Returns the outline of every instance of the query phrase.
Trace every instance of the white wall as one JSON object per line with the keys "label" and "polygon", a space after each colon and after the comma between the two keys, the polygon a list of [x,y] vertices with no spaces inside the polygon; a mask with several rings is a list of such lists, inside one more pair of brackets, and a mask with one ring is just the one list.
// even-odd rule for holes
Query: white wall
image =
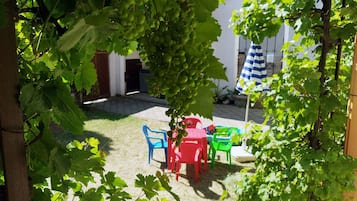
{"label": "white wall", "polygon": [[111,96],[120,95],[124,95],[125,93],[125,86],[126,88],[125,81],[125,57],[112,52],[109,56],[109,65],[110,93]]}
{"label": "white wall", "polygon": [[213,13],[213,17],[215,17],[220,25],[222,30],[221,35],[218,39],[218,42],[213,43],[214,54],[224,66],[227,68],[226,73],[229,82],[221,80],[219,82],[215,82],[220,86],[217,87],[222,88],[228,86],[229,89],[233,90],[236,84],[237,73],[238,55],[238,36],[234,35],[232,30],[229,26],[231,15],[234,9],[240,10],[242,4],[242,0],[226,0],[224,4],[220,4],[218,8]]}
{"label": "white wall", "polygon": [[120,95],[125,95],[126,93],[125,70],[126,72],[126,59],[139,59],[139,55],[137,52],[131,53],[133,54],[126,56],[128,57],[122,56],[121,56],[113,52],[109,56],[109,69],[110,89],[110,94],[111,96]]}

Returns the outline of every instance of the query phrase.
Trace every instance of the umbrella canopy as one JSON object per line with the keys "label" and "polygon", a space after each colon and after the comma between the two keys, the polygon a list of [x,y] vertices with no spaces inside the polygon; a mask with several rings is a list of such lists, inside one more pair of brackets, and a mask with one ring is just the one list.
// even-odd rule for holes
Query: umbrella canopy
{"label": "umbrella canopy", "polygon": [[247,99],[245,119],[246,123],[248,121],[249,101],[249,96],[248,89],[252,87],[253,91],[264,91],[268,90],[260,84],[262,84],[262,79],[266,78],[267,76],[267,72],[264,58],[263,54],[262,47],[253,43],[251,43],[243,68],[236,86],[236,88],[240,93],[248,95]]}

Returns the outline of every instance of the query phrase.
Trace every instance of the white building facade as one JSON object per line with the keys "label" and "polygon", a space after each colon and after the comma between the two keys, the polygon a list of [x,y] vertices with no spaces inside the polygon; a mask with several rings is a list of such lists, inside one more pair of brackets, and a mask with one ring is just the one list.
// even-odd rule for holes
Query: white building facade
{"label": "white building facade", "polygon": [[[232,30],[229,26],[232,12],[234,9],[239,10],[242,4],[242,0],[226,0],[224,4],[220,4],[218,8],[213,13],[213,15],[220,25],[222,30],[221,34],[217,41],[212,44],[214,50],[214,54],[224,66],[226,69],[226,73],[228,81],[221,80],[216,82],[220,91],[223,88],[234,90],[240,71],[241,65],[244,61],[244,56],[242,56],[248,49],[247,47],[250,42],[234,34]],[[127,67],[126,65],[128,60],[136,59],[140,59],[139,55],[136,52],[131,55],[125,57],[112,53],[109,56],[109,64],[110,94],[111,96],[120,95],[125,95],[128,93],[127,86],[127,77],[126,72]],[[265,54],[268,54],[270,59],[273,58],[274,61],[273,66],[274,68],[272,73],[276,73],[280,70],[282,65],[281,62],[282,54],[280,49],[283,43],[289,38],[291,38],[291,29],[287,28],[284,26],[276,37],[265,40],[262,45]],[[143,81],[142,79],[138,81]]]}

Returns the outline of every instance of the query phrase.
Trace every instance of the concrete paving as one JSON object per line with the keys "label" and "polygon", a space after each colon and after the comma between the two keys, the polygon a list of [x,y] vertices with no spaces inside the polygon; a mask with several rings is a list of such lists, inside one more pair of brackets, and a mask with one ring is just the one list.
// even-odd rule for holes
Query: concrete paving
{"label": "concrete paving", "polygon": [[[168,116],[166,116],[165,111],[169,108],[165,100],[152,97],[145,93],[137,93],[132,95],[124,96],[117,96],[106,99],[102,99],[85,103],[90,107],[92,107],[106,111],[111,112],[117,113],[125,115],[132,115],[140,118],[160,120],[161,121],[168,121],[170,120]],[[245,111],[245,107],[238,107],[237,105],[233,105],[215,104],[214,106],[213,119],[208,119],[200,117],[203,123],[203,126],[207,126],[211,124],[219,125],[232,126],[240,128],[244,128],[246,124],[244,121]],[[260,124],[263,123],[264,119],[262,115],[262,109],[249,108],[249,122],[252,122]]]}

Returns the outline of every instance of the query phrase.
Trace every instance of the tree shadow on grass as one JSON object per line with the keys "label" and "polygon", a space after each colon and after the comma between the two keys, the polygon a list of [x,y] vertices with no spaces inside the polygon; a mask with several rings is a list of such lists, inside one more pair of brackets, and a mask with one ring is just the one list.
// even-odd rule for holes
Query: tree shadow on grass
{"label": "tree shadow on grass", "polygon": [[58,142],[64,146],[65,146],[69,143],[75,140],[81,141],[85,141],[85,139],[93,137],[94,138],[98,139],[100,143],[98,146],[98,149],[101,150],[105,151],[107,154],[111,149],[112,151],[112,147],[111,146],[113,142],[111,138],[106,137],[102,134],[94,132],[88,131],[84,131],[83,134],[74,134],[70,132],[66,131],[61,132],[63,133],[55,133],[55,137]]}
{"label": "tree shadow on grass", "polygon": [[[184,178],[188,180],[190,185],[196,194],[201,197],[205,199],[215,200],[219,200],[222,194],[218,194],[215,190],[212,189],[213,183],[218,184],[223,190],[227,190],[228,194],[228,200],[235,196],[233,195],[235,187],[233,186],[241,169],[245,168],[247,166],[243,166],[235,164],[230,165],[225,163],[217,162],[216,160],[214,168],[209,166],[208,171],[203,168],[199,176],[199,180],[197,183],[194,179],[194,165],[186,165],[186,172],[180,172],[179,179]],[[227,189],[227,185],[231,185]],[[229,180],[229,182],[225,181]]]}
{"label": "tree shadow on grass", "polygon": [[[100,144],[98,145],[98,149],[103,151],[107,153],[109,153],[112,148],[113,141],[111,138],[107,137],[103,134],[102,133],[85,130],[80,134],[76,134],[66,130],[57,125],[52,125],[52,130],[55,138],[58,142],[64,146],[65,146],[69,143],[75,140],[81,141],[85,141],[85,139],[90,138],[95,138],[99,140]],[[86,117],[86,121],[93,120],[101,119],[114,121],[122,119],[127,117],[127,115],[123,115],[99,110],[94,108],[83,108],[84,113],[85,111]]]}

